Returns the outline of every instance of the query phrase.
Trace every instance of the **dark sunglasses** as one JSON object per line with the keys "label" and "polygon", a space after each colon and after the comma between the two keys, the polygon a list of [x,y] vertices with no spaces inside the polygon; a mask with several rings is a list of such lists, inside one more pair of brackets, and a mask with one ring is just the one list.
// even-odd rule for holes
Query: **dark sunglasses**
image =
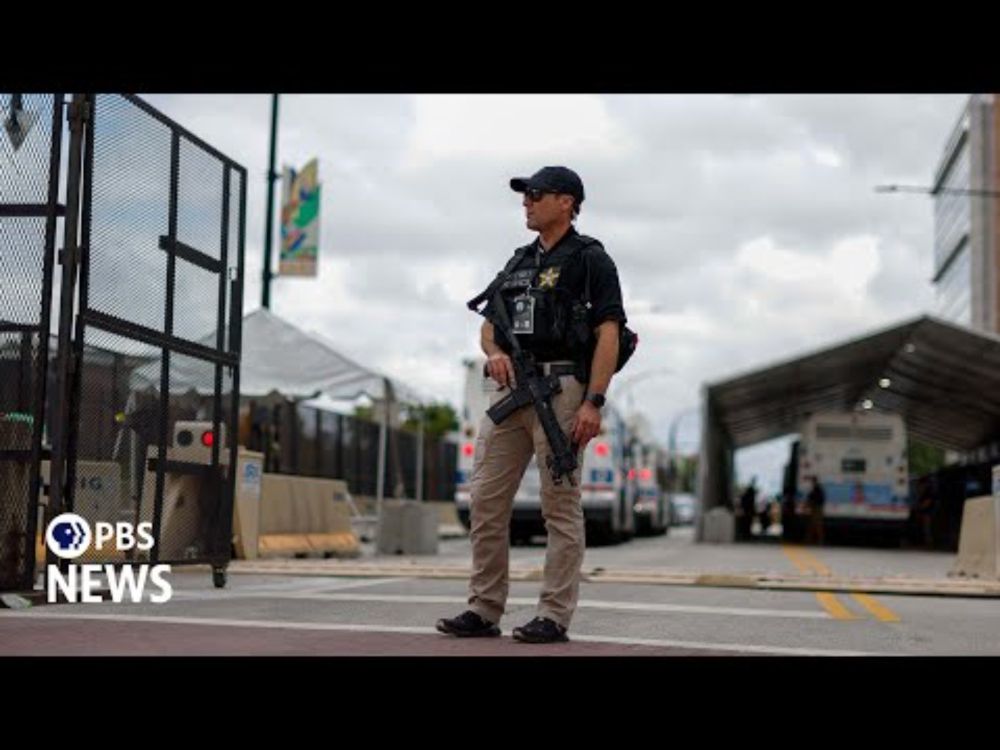
{"label": "dark sunglasses", "polygon": [[555,194],[554,191],[550,191],[539,189],[529,189],[524,192],[524,195],[532,202],[538,202],[547,194]]}

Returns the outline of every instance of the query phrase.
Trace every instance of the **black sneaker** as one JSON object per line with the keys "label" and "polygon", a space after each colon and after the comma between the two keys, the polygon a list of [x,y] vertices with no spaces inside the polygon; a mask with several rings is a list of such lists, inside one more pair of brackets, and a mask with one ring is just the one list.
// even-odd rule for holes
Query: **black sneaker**
{"label": "black sneaker", "polygon": [[514,628],[512,634],[514,639],[522,642],[537,643],[568,642],[569,638],[567,634],[567,629],[549,618],[536,617],[524,626]]}
{"label": "black sneaker", "polygon": [[437,620],[436,628],[439,632],[460,637],[496,637],[502,635],[498,626],[484,619],[470,609],[455,617]]}

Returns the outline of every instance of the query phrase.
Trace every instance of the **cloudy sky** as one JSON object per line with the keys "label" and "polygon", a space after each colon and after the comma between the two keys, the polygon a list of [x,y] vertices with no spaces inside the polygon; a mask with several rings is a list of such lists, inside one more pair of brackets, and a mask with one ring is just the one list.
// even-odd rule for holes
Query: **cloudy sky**
{"label": "cloudy sky", "polygon": [[[289,95],[281,98],[278,163],[299,166],[318,155],[323,189],[320,273],[316,280],[280,279],[272,284],[272,311],[335,342],[346,355],[409,382],[427,395],[459,405],[463,357],[476,354],[479,320],[463,304],[494,276],[515,247],[529,241],[519,197],[508,188],[508,179],[550,164],[566,164],[581,173],[588,194],[577,228],[602,240],[619,269],[627,313],[641,340],[638,353],[611,389],[621,399],[628,379],[656,371],[631,387],[631,394],[664,443],[672,419],[698,403],[700,385],[875,329],[932,309],[931,267],[933,221],[929,197],[875,194],[873,186],[886,183],[928,184],[965,95],[761,96],[694,95],[520,96]],[[251,95],[155,95],[144,98],[248,168],[246,312],[260,305],[270,97]],[[784,444],[747,449],[739,458],[739,468],[773,486],[785,454]],[[695,450],[698,437],[697,414],[686,414],[679,422],[680,447]]]}

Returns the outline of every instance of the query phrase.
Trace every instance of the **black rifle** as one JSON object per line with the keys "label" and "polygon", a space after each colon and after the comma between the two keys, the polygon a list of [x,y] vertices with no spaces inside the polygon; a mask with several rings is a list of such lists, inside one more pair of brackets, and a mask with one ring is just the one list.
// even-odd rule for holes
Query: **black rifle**
{"label": "black rifle", "polygon": [[550,446],[552,454],[547,457],[547,464],[556,485],[560,485],[565,474],[570,484],[574,485],[573,474],[578,465],[576,457],[578,446],[571,442],[558,423],[551,404],[552,397],[562,391],[558,375],[543,375],[532,355],[523,351],[512,329],[504,301],[497,286],[493,293],[494,325],[498,325],[511,344],[516,387],[503,399],[488,409],[487,414],[494,423],[499,425],[511,414],[529,404],[533,405]]}

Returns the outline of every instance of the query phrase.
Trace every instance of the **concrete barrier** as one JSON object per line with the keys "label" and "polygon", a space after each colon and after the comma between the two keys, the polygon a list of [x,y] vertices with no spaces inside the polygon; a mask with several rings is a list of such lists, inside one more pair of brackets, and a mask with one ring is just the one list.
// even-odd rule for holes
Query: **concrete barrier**
{"label": "concrete barrier", "polygon": [[384,500],[378,526],[377,549],[381,554],[436,554],[438,550],[439,510],[427,503],[408,500]]}
{"label": "concrete barrier", "polygon": [[438,518],[438,534],[440,538],[444,539],[465,537],[469,534],[461,523],[459,519],[455,503],[451,501],[430,501],[425,504],[433,507],[437,510]]}
{"label": "concrete barrier", "polygon": [[234,556],[238,559],[257,559],[259,552],[260,524],[260,513],[262,492],[263,462],[264,457],[262,453],[249,451],[241,447],[238,451],[238,459],[233,514],[233,536]]}
{"label": "concrete barrier", "polygon": [[[73,512],[82,517],[93,527],[98,521],[113,522],[135,522],[135,509],[127,495],[122,477],[122,467],[118,462],[78,460],[76,467],[76,480]],[[36,536],[36,569],[40,569],[46,562],[46,552],[44,540],[45,528],[45,514],[49,501],[49,495],[43,489],[39,498],[39,511]],[[93,547],[74,561],[78,564],[125,560],[126,553],[107,546],[99,552]],[[51,465],[47,459],[40,462],[40,478],[42,489],[50,484]]]}
{"label": "concrete barrier", "polygon": [[320,554],[331,556],[355,557],[360,555],[360,543],[352,528],[346,482],[339,480],[272,474],[264,474],[261,488],[258,551],[262,557],[276,556]]}
{"label": "concrete barrier", "polygon": [[[1000,539],[1000,492],[992,496],[984,496],[968,499],[964,502],[957,560],[948,574],[952,577],[963,577],[994,580],[1000,580],[1000,551],[997,546]],[[995,469],[994,474],[995,492],[997,473]]]}
{"label": "concrete barrier", "polygon": [[735,539],[735,523],[733,513],[725,508],[716,507],[705,513],[702,519],[703,527],[702,541],[709,543],[733,543]]}
{"label": "concrete barrier", "polygon": [[[422,501],[422,505],[433,508],[437,514],[438,532],[439,538],[454,538],[467,536],[467,532],[459,519],[454,501]],[[359,513],[364,516],[375,518],[377,509],[377,499],[370,496],[354,496],[353,499]],[[390,501],[387,497],[383,502]],[[413,502],[411,499],[406,502]]]}
{"label": "concrete barrier", "polygon": [[[200,558],[207,554],[203,545],[209,540],[204,538],[203,530],[212,511],[218,501],[215,488],[198,475],[165,471],[160,523],[159,556],[161,560],[179,561]],[[156,471],[150,467],[150,462],[158,457],[158,447],[152,445],[147,447],[147,458],[138,517],[139,523],[152,523],[155,509]],[[166,460],[208,465],[210,452],[199,444],[167,447]],[[148,559],[149,552],[139,552],[136,558],[140,561]]]}

